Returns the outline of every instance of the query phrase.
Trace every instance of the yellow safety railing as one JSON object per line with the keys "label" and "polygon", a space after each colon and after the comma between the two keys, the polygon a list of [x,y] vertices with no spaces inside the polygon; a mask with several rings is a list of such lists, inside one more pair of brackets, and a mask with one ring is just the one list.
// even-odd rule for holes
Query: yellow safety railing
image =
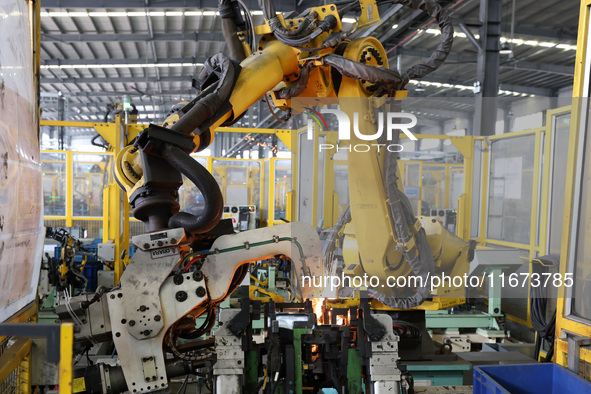
{"label": "yellow safety railing", "polygon": [[[109,212],[113,210],[119,210],[123,208],[113,206],[118,200],[116,193],[120,190],[110,177],[113,153],[54,150],[42,150],[42,164],[51,170],[44,171],[44,193],[49,200],[61,199],[63,203],[63,215],[52,210],[44,216],[47,226],[57,227],[61,226],[70,227],[78,225],[84,226],[88,230],[88,237],[99,237],[101,230],[108,227],[110,217]],[[279,196],[274,192],[283,190],[291,194],[291,167],[286,165],[275,167],[275,160],[290,160],[273,158],[265,159],[239,159],[192,155],[195,159],[200,161],[218,181],[222,190],[222,194],[226,201],[226,193],[234,187],[248,187],[248,204],[257,206],[260,220],[270,225],[281,222],[275,215],[275,207]],[[97,214],[92,216],[79,214],[74,207],[74,194],[81,194],[76,188],[78,179],[87,180],[90,174],[86,173],[79,174],[75,170],[75,166],[81,164],[94,164],[99,161],[78,160],[78,156],[99,157],[109,158],[105,166],[101,170],[101,175],[108,174],[109,183],[100,183],[100,188],[103,192],[101,206],[102,210]],[[275,171],[282,171],[289,175],[287,179],[280,179],[275,183],[267,195],[263,189],[265,175],[263,169],[263,162],[270,162],[273,168],[270,179],[275,180]],[[249,171],[246,184],[235,185],[227,177],[228,168],[241,168],[246,165],[252,167]],[[192,186],[189,181],[180,191],[181,209],[185,209],[183,195],[189,192]],[[291,202],[289,198],[283,198],[286,212],[286,219],[290,221],[291,213],[287,208],[291,208]],[[263,218],[262,201],[266,197],[271,208]],[[54,172],[56,167],[61,168],[60,172]],[[135,218],[130,218],[130,222],[137,222]],[[51,210],[51,204],[46,210]]]}
{"label": "yellow safety railing", "polygon": [[[0,387],[7,392],[28,394],[32,391],[31,381],[32,365],[32,338],[43,337],[48,338],[48,342],[58,340],[59,344],[58,354],[52,354],[48,351],[48,357],[58,361],[59,394],[71,394],[73,378],[73,353],[74,325],[70,323],[48,325],[36,323],[37,311],[37,305],[32,303],[7,322],[0,324]],[[57,338],[50,334],[55,334],[56,329],[60,331]],[[13,339],[12,345],[8,346],[7,339]]]}

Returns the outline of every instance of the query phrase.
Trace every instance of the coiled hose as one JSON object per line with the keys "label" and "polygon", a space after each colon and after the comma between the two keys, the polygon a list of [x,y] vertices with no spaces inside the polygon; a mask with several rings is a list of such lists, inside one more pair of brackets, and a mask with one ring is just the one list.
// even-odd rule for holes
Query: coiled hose
{"label": "coiled hose", "polygon": [[[385,305],[392,308],[409,309],[421,305],[429,295],[430,291],[427,281],[428,275],[434,272],[434,258],[429,244],[427,240],[425,231],[422,227],[415,235],[416,247],[418,254],[413,250],[403,252],[403,256],[413,270],[414,275],[421,277],[421,285],[411,297],[403,298],[392,297],[372,289],[368,289],[369,296],[376,299]],[[395,235],[399,243],[407,243],[411,238],[408,228],[416,221],[410,202],[404,193],[398,189],[397,180],[397,153],[388,151],[385,155],[385,186],[389,204],[392,227]],[[392,143],[399,143],[399,131],[394,131]]]}
{"label": "coiled hose", "polygon": [[[184,175],[198,188],[203,197],[205,207],[201,215],[197,216],[186,212],[178,212],[170,218],[168,224],[169,228],[181,227],[191,232],[204,233],[214,228],[220,220],[223,209],[223,197],[218,184],[214,177],[198,162],[191,157],[187,152],[173,145],[167,144],[162,151],[162,155],[167,162]],[[229,98],[237,73],[231,60],[221,53],[213,56],[207,60],[204,66],[204,72],[208,75],[215,73],[218,77],[217,84],[207,87],[199,99],[188,105],[190,109],[172,126],[171,130],[187,134],[193,133],[200,136],[203,131],[199,129],[203,124],[219,117],[218,112],[224,102]]]}
{"label": "coiled hose", "polygon": [[173,130],[187,134],[194,133],[201,136],[201,132],[198,128],[205,122],[213,118],[216,113],[220,108],[223,102],[229,98],[235,80],[236,72],[234,65],[230,59],[221,53],[220,53],[208,58],[204,65],[200,78],[203,80],[214,72],[218,77],[218,81],[216,85],[204,89],[203,96],[197,101],[188,105],[190,109],[170,128]]}
{"label": "coiled hose", "polygon": [[206,232],[214,228],[218,223],[223,211],[223,198],[219,187],[215,179],[203,166],[181,149],[172,145],[167,145],[162,152],[163,157],[176,169],[189,178],[202,193],[204,200],[205,208],[202,214],[198,216],[185,212],[178,212],[171,217],[168,224],[169,228],[174,228],[181,227],[193,232],[201,233]]}

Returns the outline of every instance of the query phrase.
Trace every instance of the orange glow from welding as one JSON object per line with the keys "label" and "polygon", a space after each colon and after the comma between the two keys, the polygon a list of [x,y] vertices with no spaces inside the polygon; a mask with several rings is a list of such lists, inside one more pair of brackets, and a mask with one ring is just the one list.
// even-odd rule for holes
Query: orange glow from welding
{"label": "orange glow from welding", "polygon": [[313,309],[316,316],[317,320],[318,323],[322,323],[323,317],[323,313],[324,299],[318,298],[313,298],[312,303]]}

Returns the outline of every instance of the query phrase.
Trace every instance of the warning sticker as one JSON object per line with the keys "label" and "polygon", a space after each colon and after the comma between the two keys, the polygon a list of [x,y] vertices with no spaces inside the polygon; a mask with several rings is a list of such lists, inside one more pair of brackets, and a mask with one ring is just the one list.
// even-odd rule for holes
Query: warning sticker
{"label": "warning sticker", "polygon": [[75,378],[73,381],[73,391],[74,393],[85,392],[86,390],[85,382],[84,377],[79,377],[81,378]]}

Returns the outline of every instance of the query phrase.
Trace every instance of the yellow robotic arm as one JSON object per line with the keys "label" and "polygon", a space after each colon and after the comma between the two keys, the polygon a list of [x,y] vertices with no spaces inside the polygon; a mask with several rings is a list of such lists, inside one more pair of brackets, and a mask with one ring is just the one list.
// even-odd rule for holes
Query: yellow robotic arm
{"label": "yellow robotic arm", "polygon": [[[339,11],[334,5],[311,8],[303,17],[286,21],[281,15],[277,15],[271,1],[263,1],[262,8],[268,23],[256,31],[262,36],[254,53],[239,64],[219,53],[206,61],[203,72],[204,82],[201,94],[178,113],[179,119],[165,128],[153,125],[139,134],[133,145],[121,151],[116,160],[115,173],[118,184],[127,191],[134,216],[145,223],[147,232],[169,228],[182,227],[192,233],[202,233],[212,229],[220,219],[222,206],[221,194],[212,176],[193,160],[189,158],[189,153],[203,149],[210,144],[216,127],[233,123],[254,103],[274,88],[273,98],[277,106],[288,109],[291,97],[341,97],[351,94],[355,97],[382,95],[394,95],[396,90],[402,89],[409,79],[419,77],[434,70],[442,63],[450,49],[453,31],[445,13],[433,0],[397,0],[403,4],[426,11],[438,19],[442,29],[442,43],[426,63],[411,68],[402,76],[387,67],[387,57],[379,41],[372,38],[348,40],[349,32],[344,31],[340,21],[341,16],[358,5],[362,11],[356,30],[379,22],[376,1],[363,1],[359,4],[353,2]],[[179,211],[177,190],[182,183],[181,173],[188,177],[202,192],[206,206],[205,213],[198,218]],[[352,92],[335,84],[337,75],[354,80],[357,90]],[[378,54],[370,60],[364,57],[367,52]],[[282,82],[286,88],[277,89]]]}
{"label": "yellow robotic arm", "polygon": [[[221,54],[215,55],[206,61],[201,76],[201,93],[162,126],[151,125],[140,133],[131,145],[121,151],[115,161],[114,171],[117,181],[127,193],[134,216],[144,222],[146,233],[135,237],[133,241],[138,248],[121,278],[120,287],[104,295],[105,302],[91,304],[98,316],[109,316],[110,325],[92,326],[84,338],[103,338],[111,334],[119,355],[124,376],[120,390],[133,388],[133,392],[149,392],[166,388],[169,377],[187,373],[164,356],[163,345],[179,358],[183,367],[199,361],[183,355],[176,346],[176,339],[190,326],[189,334],[198,336],[211,329],[217,307],[240,283],[247,274],[250,262],[282,255],[290,259],[297,275],[305,274],[311,276],[326,274],[320,254],[320,241],[315,229],[302,223],[292,223],[227,235],[212,235],[206,247],[202,247],[200,235],[215,228],[222,214],[223,202],[219,186],[211,174],[190,156],[191,152],[202,150],[213,141],[213,133],[218,126],[232,124],[253,104],[270,91],[276,106],[289,111],[292,98],[303,97],[361,98],[396,95],[411,78],[418,78],[436,69],[445,59],[451,47],[453,30],[446,14],[434,0],[393,0],[398,3],[426,11],[437,20],[442,30],[440,45],[428,60],[407,70],[403,75],[388,68],[386,53],[379,41],[371,37],[349,40],[352,31],[344,31],[340,21],[345,12],[357,9],[362,10],[355,30],[380,22],[376,0],[363,0],[346,4],[339,10],[336,5],[325,5],[307,10],[298,18],[287,20],[277,14],[270,0],[261,0],[267,26],[257,27],[256,32],[261,37],[252,54],[239,63]],[[434,268],[433,254],[413,213],[406,208],[395,178],[382,171],[384,165],[395,166],[396,157],[369,155],[362,159],[352,154],[349,161],[352,223],[357,229],[370,230],[372,220],[385,242],[378,251],[366,238],[357,238],[363,269],[382,271],[385,256],[395,253],[405,265],[404,272],[414,271],[421,275]],[[194,183],[203,195],[205,208],[199,217],[179,210],[178,191],[183,181],[182,174]],[[294,289],[302,299],[313,295],[294,276]],[[195,334],[195,318],[207,314],[207,324]],[[362,208],[366,205],[364,194],[371,196],[374,211],[366,215]],[[222,18],[231,17],[231,12],[219,10]],[[367,188],[358,188],[362,179],[368,179]],[[415,299],[419,303],[428,295],[421,292]],[[387,295],[374,294],[388,305]],[[369,119],[367,132],[376,123]],[[388,178],[390,183],[377,182]]]}
{"label": "yellow robotic arm", "polygon": [[[192,152],[202,150],[212,142],[214,130],[219,126],[232,124],[254,103],[270,91],[276,106],[291,111],[291,98],[310,97],[338,98],[342,110],[351,115],[355,112],[374,114],[374,102],[367,98],[380,96],[395,97],[411,78],[421,77],[437,68],[445,59],[451,48],[453,30],[447,14],[432,0],[397,0],[402,4],[425,11],[436,19],[442,31],[440,45],[426,62],[412,67],[402,75],[388,68],[387,54],[379,41],[371,37],[350,40],[341,23],[341,15],[357,6],[362,12],[355,31],[379,22],[376,1],[364,0],[359,3],[350,3],[339,10],[333,5],[311,8],[300,18],[285,20],[275,12],[272,2],[263,0],[261,4],[267,23],[256,31],[262,35],[255,52],[239,63],[219,54],[208,59],[201,76],[203,82],[201,94],[167,120],[164,127],[152,125],[141,133],[132,145],[121,151],[115,164],[116,179],[127,192],[134,215],[145,223],[147,233],[170,228],[183,228],[189,235],[210,231],[218,224],[223,205],[221,193],[213,176],[188,155]],[[347,242],[349,253],[346,275],[368,274],[383,277],[387,275],[405,276],[413,273],[423,277],[434,268],[467,271],[468,251],[465,243],[433,224],[421,223],[414,216],[397,180],[397,157],[384,150],[375,154],[350,152],[348,159],[352,221]],[[198,217],[178,210],[178,189],[182,183],[181,173],[190,179],[204,195],[205,212]],[[375,297],[392,306],[406,308],[418,306],[429,296],[425,288],[420,288],[405,301],[402,294],[387,289]],[[370,115],[361,120],[360,129],[370,135],[378,122]],[[440,244],[443,238],[449,251],[430,250],[429,244]],[[232,45],[234,58],[243,58],[245,54],[236,53],[241,46]],[[434,261],[433,255],[457,257]],[[431,243],[426,240],[425,228],[430,228]],[[231,12],[221,12],[222,17],[231,18]],[[356,133],[350,143],[361,142]],[[463,264],[455,264],[459,254]]]}

